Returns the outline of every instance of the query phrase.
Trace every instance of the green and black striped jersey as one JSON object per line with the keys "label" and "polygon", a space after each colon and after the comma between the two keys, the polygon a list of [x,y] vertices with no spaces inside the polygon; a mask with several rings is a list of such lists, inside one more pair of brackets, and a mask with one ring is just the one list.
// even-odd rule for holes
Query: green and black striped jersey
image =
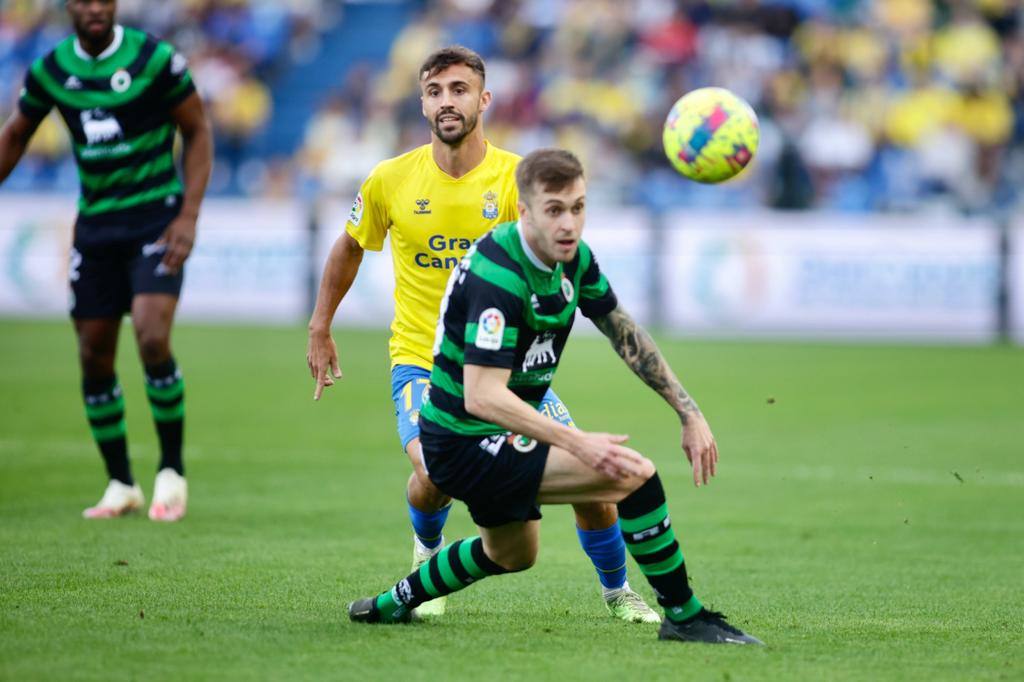
{"label": "green and black striped jersey", "polygon": [[529,251],[517,223],[505,223],[495,228],[474,245],[453,272],[441,307],[429,390],[420,413],[420,428],[426,432],[473,436],[505,433],[506,428],[475,418],[464,409],[463,367],[469,364],[512,369],[508,386],[517,396],[534,407],[539,406],[552,381],[578,308],[589,319],[608,315],[618,302],[589,247],[582,240],[573,261],[548,269]]}
{"label": "green and black striped jersey", "polygon": [[175,169],[172,151],[175,131],[170,112],[195,90],[185,59],[169,44],[138,30],[115,26],[114,42],[96,59],[84,52],[73,35],[60,42],[51,52],[35,61],[27,72],[19,103],[21,113],[34,120],[42,120],[55,105],[69,128],[80,177],[79,221],[122,212],[176,206],[183,187]]}

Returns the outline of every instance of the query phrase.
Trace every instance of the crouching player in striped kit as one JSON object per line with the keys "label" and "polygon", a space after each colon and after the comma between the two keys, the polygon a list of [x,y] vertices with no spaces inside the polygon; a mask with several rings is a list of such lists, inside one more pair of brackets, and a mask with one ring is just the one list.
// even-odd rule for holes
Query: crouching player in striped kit
{"label": "crouching player in striped kit", "polygon": [[531,153],[517,167],[520,221],[499,226],[476,243],[453,273],[441,308],[428,395],[420,413],[421,455],[430,479],[443,492],[466,503],[480,536],[455,541],[389,590],[349,604],[349,616],[355,622],[388,623],[407,621],[418,604],[463,588],[485,577],[530,568],[538,553],[540,504],[616,503],[625,544],[655,592],[666,616],[658,632],[661,639],[715,643],[760,644],[759,640],[730,625],[722,614],[705,609],[688,585],[686,565],[669,516],[664,489],[652,462],[624,445],[626,436],[580,431],[543,417],[535,410],[552,381],[578,308],[599,327],[632,370],[673,407],[683,424],[682,447],[692,464],[695,485],[706,484],[715,471],[718,454],[712,433],[693,399],[687,394],[647,333],[622,309],[588,246],[581,239],[585,210],[585,183],[580,162],[568,151],[549,149]]}
{"label": "crouching player in striped kit", "polygon": [[[212,134],[183,56],[170,45],[140,31],[115,24],[115,0],[67,0],[66,5],[75,32],[30,66],[16,111],[0,131],[0,183],[11,173],[41,121],[56,106],[69,129],[82,183],[69,272],[72,295],[71,313],[78,338],[85,410],[92,433],[104,459],[109,481],[100,502],[84,511],[85,518],[111,518],[142,508],[145,499],[130,470],[126,438],[124,399],[113,367],[122,316],[130,312],[146,377],[146,389],[162,452],[149,517],[159,521],[176,521],[185,514],[187,491],[182,459],[184,384],[170,347],[170,332],[183,279],[182,268],[195,239],[196,221],[212,162]],[[179,179],[172,152],[176,128],[183,133],[185,185]]]}

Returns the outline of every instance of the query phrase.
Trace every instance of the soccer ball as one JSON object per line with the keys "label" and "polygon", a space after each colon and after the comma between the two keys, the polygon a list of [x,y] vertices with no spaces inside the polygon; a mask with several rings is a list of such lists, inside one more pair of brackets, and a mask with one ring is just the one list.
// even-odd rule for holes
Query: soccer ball
{"label": "soccer ball", "polygon": [[757,150],[759,141],[759,126],[756,114],[747,102],[728,90],[722,88],[708,87],[691,91],[676,101],[669,113],[663,128],[663,147],[674,168],[687,178],[703,183],[718,183],[730,179],[742,171],[752,159]]}

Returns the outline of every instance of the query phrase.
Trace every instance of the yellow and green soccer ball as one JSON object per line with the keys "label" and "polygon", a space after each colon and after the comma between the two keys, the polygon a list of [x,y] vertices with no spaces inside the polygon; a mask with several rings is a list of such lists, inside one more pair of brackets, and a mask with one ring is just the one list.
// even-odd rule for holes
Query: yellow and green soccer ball
{"label": "yellow and green soccer ball", "polygon": [[676,101],[669,113],[663,129],[663,144],[665,152],[675,169],[687,178],[703,183],[718,183],[730,179],[742,171],[754,157],[759,143],[759,126],[756,114],[747,102],[728,90],[722,88],[708,87],[691,91]]}

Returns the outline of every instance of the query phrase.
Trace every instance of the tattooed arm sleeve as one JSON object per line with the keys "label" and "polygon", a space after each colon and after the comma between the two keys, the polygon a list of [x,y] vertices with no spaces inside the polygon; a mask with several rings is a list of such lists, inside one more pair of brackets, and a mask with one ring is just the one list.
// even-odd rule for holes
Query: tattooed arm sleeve
{"label": "tattooed arm sleeve", "polygon": [[641,327],[620,307],[616,307],[610,314],[592,320],[595,324],[610,341],[613,347],[638,377],[665,399],[677,413],[685,426],[690,415],[701,414],[697,404],[685,390],[660,352],[650,335]]}

